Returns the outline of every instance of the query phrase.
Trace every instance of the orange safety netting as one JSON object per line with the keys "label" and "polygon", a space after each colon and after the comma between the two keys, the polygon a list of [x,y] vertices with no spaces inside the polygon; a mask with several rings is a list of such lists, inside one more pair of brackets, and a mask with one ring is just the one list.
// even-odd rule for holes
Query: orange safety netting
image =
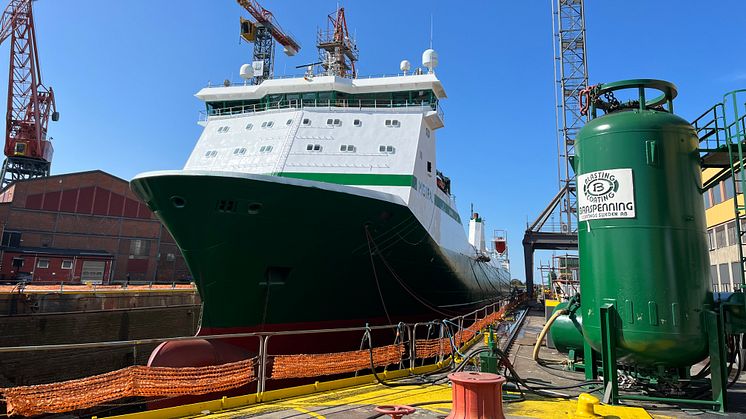
{"label": "orange safety netting", "polygon": [[58,413],[89,408],[107,402],[128,397],[169,397],[185,395],[197,395],[236,388],[256,380],[255,368],[256,358],[215,366],[174,368],[162,367],[133,366],[108,373],[70,381],[40,385],[0,389],[6,399],[8,415],[18,415],[29,416],[46,413]]}
{"label": "orange safety netting", "polygon": [[[507,312],[514,308],[519,302],[513,302],[502,307],[497,311],[477,320],[469,327],[459,331],[454,336],[454,343],[458,348],[475,337],[479,331],[485,329],[489,325],[494,324],[502,320]],[[438,338],[434,339],[415,339],[415,358],[430,358],[441,354],[450,355],[453,351],[449,338]]]}
{"label": "orange safety netting", "polygon": [[450,355],[453,351],[451,343],[449,338],[440,338],[438,339],[419,339],[415,340],[415,352],[417,358],[428,358],[443,354]]}
{"label": "orange safety netting", "polygon": [[[312,377],[352,372],[370,368],[370,349],[336,353],[318,354],[280,355],[274,356],[271,379]],[[401,343],[381,347],[373,348],[373,362],[375,366],[382,366],[399,363],[404,353],[404,347]]]}

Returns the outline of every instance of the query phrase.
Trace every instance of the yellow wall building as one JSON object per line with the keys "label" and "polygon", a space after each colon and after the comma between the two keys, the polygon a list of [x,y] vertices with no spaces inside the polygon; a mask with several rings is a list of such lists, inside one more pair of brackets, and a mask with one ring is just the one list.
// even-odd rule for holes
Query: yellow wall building
{"label": "yellow wall building", "polygon": [[[710,278],[713,291],[718,292],[735,291],[735,285],[740,283],[742,266],[739,259],[738,245],[739,241],[736,226],[734,199],[738,197],[739,203],[743,203],[743,195],[740,190],[740,181],[737,191],[732,178],[729,176],[708,187],[703,194],[706,215],[710,262]],[[715,178],[720,173],[721,169],[708,168],[703,171],[703,184],[707,185],[709,180]],[[746,220],[741,218],[741,231],[746,231]]]}

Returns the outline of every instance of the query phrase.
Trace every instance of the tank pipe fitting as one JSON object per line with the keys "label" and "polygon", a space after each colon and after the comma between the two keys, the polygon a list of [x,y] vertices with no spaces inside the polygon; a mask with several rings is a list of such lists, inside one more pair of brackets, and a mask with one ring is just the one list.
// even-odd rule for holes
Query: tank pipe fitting
{"label": "tank pipe fitting", "polygon": [[553,313],[539,334],[533,350],[533,360],[539,363],[539,353],[541,344],[549,329],[555,320],[561,315],[568,313],[568,309],[563,309]]}

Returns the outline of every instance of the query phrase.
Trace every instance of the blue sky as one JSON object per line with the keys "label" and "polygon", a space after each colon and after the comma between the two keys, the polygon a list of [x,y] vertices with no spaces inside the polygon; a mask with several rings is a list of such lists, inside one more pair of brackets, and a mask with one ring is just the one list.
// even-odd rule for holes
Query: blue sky
{"label": "blue sky", "polygon": [[[434,47],[441,57],[437,73],[450,97],[445,101],[446,127],[438,132],[438,168],[452,178],[461,218],[468,219],[470,202],[487,220],[489,229],[508,229],[513,276],[524,279],[521,240],[528,220],[533,220],[557,190],[552,33],[550,0],[457,2],[436,0],[425,2],[343,0],[350,31],[356,34],[360,51],[360,75],[395,74],[402,58],[419,65],[422,51],[428,47],[431,14],[434,24]],[[146,170],[181,169],[199,135],[198,113],[203,107],[193,94],[209,82],[220,83],[227,78],[238,80],[238,68],[250,59],[251,45],[239,44],[238,17],[247,14],[232,0],[129,1],[73,0],[43,0],[34,3],[41,64],[45,83],[54,87],[61,119],[49,128],[56,145],[52,173],[101,169],[126,179]],[[624,2],[593,0],[586,2],[586,15],[589,75],[592,83],[642,77],[667,79],[678,86],[677,114],[691,120],[732,89],[746,87],[746,57],[744,53],[746,2],[735,0],[703,3],[692,0],[628,0]],[[261,0],[262,5],[273,11],[282,26],[297,37],[303,48],[296,58],[286,58],[279,48],[275,74],[296,74],[295,65],[316,61],[315,30],[336,7],[337,1]],[[0,57],[7,57],[8,43],[0,47]]]}

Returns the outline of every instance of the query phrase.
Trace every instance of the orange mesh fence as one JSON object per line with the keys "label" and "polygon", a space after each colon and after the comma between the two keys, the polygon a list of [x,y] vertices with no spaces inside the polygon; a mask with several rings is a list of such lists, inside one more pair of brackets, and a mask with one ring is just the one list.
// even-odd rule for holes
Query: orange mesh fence
{"label": "orange mesh fence", "polygon": [[80,379],[41,385],[0,389],[6,399],[8,415],[18,415],[29,416],[47,413],[59,413],[88,408],[107,402],[128,397],[166,397],[186,395],[197,395],[236,388],[256,380],[255,370],[256,358],[215,366],[174,368],[162,367],[133,366],[108,373]]}
{"label": "orange mesh fence", "polygon": [[[278,355],[273,358],[271,379],[278,379],[312,377],[345,373],[353,372],[370,368],[370,349],[336,353],[318,354]],[[401,343],[381,347],[373,348],[373,362],[375,366],[384,366],[401,362],[404,352],[404,347]]]}
{"label": "orange mesh fence", "polygon": [[443,354],[450,355],[453,351],[451,343],[449,338],[440,338],[438,339],[419,339],[415,340],[415,353],[417,358],[428,358]]}
{"label": "orange mesh fence", "polygon": [[[489,325],[501,321],[507,312],[513,309],[518,304],[516,302],[505,305],[497,311],[477,320],[469,327],[459,331],[454,336],[454,343],[459,347],[474,338],[478,332],[484,329]],[[441,354],[450,355],[453,351],[449,338],[438,338],[434,339],[415,339],[415,358],[430,358]]]}

